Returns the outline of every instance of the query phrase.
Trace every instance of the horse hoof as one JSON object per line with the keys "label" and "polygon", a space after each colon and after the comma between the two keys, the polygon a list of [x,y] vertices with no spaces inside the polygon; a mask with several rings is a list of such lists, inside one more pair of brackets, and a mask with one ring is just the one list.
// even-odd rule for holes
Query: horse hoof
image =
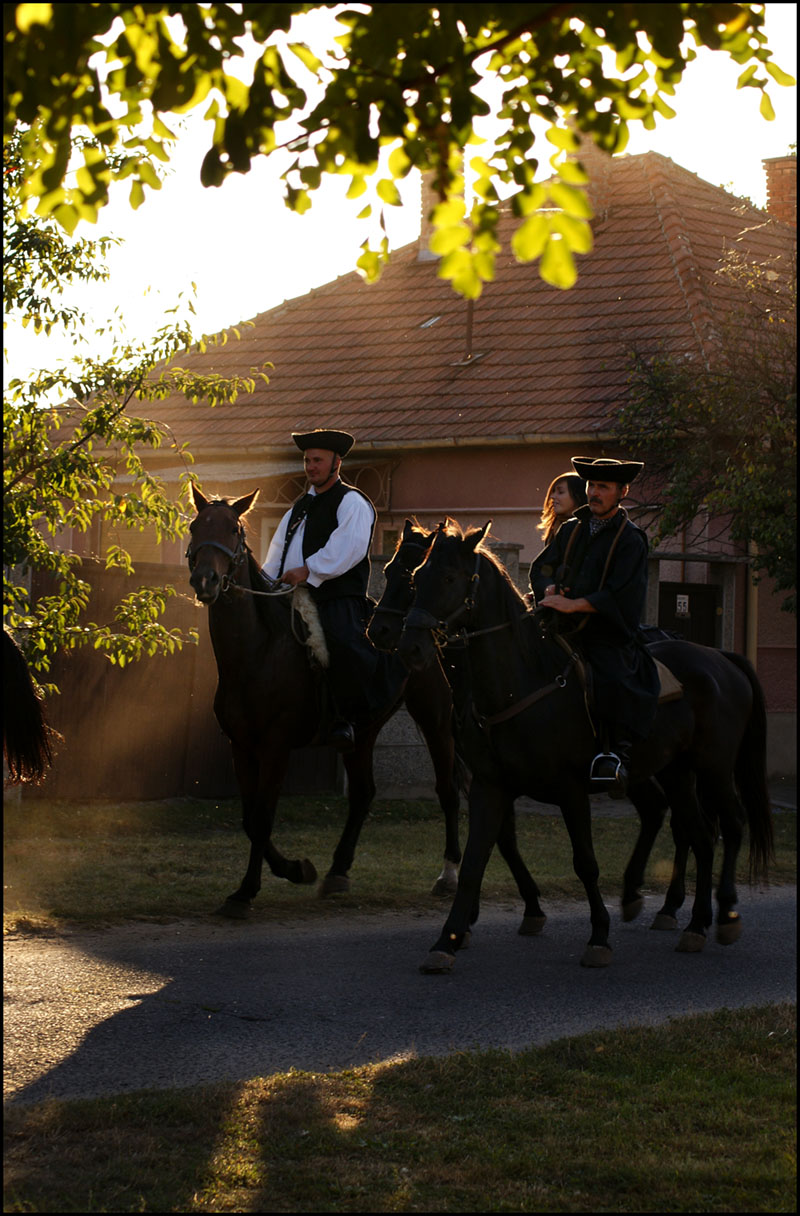
{"label": "horse hoof", "polygon": [[637,918],[643,910],[644,904],[644,900],[641,896],[629,902],[622,904],[622,914],[623,922],[629,922]]}
{"label": "horse hoof", "polygon": [[430,894],[437,897],[454,897],[457,891],[457,878],[452,878],[440,876],[433,885]]}
{"label": "horse hoof", "polygon": [[332,895],[344,893],[348,892],[350,888],[350,881],[347,875],[337,875],[328,873],[322,881],[319,888],[319,896],[322,898]]}
{"label": "horse hoof", "polygon": [[650,927],[653,930],[673,931],[678,929],[678,922],[676,918],[662,912],[659,912],[655,917]]}
{"label": "horse hoof", "polygon": [[296,882],[303,885],[309,885],[313,884],[317,881],[318,875],[316,868],[310,860],[306,858],[298,863],[300,876],[296,880]]}
{"label": "horse hoof", "polygon": [[216,910],[215,914],[231,919],[244,920],[249,917],[251,911],[251,907],[250,903],[234,898],[229,898]]}
{"label": "horse hoof", "polygon": [[455,956],[443,951],[431,951],[419,969],[422,974],[445,974],[450,973],[453,969],[455,961]]}
{"label": "horse hoof", "polygon": [[731,914],[731,919],[725,921],[717,924],[716,933],[716,939],[719,944],[724,945],[730,945],[737,941],[741,935],[742,929],[741,918],[736,914]]}
{"label": "horse hoof", "polygon": [[587,967],[600,968],[610,965],[612,958],[612,952],[609,946],[588,945],[580,961],[581,965]]}
{"label": "horse hoof", "polygon": [[546,923],[546,916],[524,916],[518,931],[518,935],[529,936],[534,936],[541,933]]}
{"label": "horse hoof", "polygon": [[682,934],[677,946],[676,947],[676,952],[697,953],[702,951],[706,943],[706,938],[704,934],[694,932],[686,929]]}

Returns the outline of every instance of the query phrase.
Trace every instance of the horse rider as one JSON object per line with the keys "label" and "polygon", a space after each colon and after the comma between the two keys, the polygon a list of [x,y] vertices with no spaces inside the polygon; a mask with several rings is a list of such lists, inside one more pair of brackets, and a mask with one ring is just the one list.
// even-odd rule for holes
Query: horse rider
{"label": "horse rider", "polygon": [[592,669],[594,698],[603,734],[602,751],[593,759],[590,774],[594,789],[605,789],[612,797],[621,798],[626,794],[631,751],[635,743],[648,735],[654,722],[660,683],[655,663],[637,635],[646,597],[648,541],[645,532],[632,522],[621,504],[644,462],[573,457],[572,467],[586,481],[587,503],[576,511],[531,565],[529,579],[537,605],[553,610],[570,633],[565,618],[573,614],[579,642]]}
{"label": "horse rider", "polygon": [[306,584],[316,604],[329,651],[328,686],[333,708],[333,722],[327,741],[343,753],[353,747],[356,728],[395,698],[406,674],[398,660],[390,662],[375,649],[365,635],[373,604],[367,597],[370,563],[369,556],[376,519],[375,507],[366,495],[340,478],[340,467],[355,441],[353,436],[343,431],[320,428],[291,436],[302,454],[308,489],[283,517],[271,541],[262,571],[270,578],[292,586]]}

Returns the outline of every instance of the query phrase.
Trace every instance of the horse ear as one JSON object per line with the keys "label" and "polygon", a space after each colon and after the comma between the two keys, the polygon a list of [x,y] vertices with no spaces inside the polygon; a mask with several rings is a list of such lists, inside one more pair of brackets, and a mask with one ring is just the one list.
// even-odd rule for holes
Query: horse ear
{"label": "horse ear", "polygon": [[191,482],[191,492],[195,507],[198,512],[202,511],[205,507],[209,505],[209,500],[204,496],[195,482]]}
{"label": "horse ear", "polygon": [[259,493],[259,489],[257,488],[249,494],[244,496],[231,504],[232,508],[236,513],[240,517],[246,514],[252,507]]}
{"label": "horse ear", "polygon": [[407,541],[413,537],[414,527],[413,521],[407,518],[405,521],[402,537],[403,541]]}
{"label": "horse ear", "polygon": [[479,544],[483,541],[488,534],[492,521],[491,519],[484,525],[483,529],[477,528],[468,536],[470,546],[473,550],[477,548]]}

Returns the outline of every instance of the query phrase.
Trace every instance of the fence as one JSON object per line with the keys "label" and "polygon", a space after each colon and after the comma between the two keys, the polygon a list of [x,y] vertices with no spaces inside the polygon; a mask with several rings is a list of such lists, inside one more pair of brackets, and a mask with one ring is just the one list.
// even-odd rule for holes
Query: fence
{"label": "fence", "polygon": [[[57,746],[56,760],[44,783],[25,795],[70,798],[152,799],[185,796],[223,798],[237,795],[229,742],[220,730],[212,710],[217,678],[204,607],[198,606],[188,588],[186,567],[138,564],[135,581],[94,564],[86,570],[92,589],[87,619],[102,623],[111,619],[114,604],[135,586],[171,583],[180,593],[169,602],[165,621],[171,628],[197,629],[201,641],[172,655],[149,657],[121,669],[89,646],[59,655],[48,678],[58,685],[61,694],[47,701],[48,721],[64,738]],[[307,748],[293,754],[284,788],[287,793],[313,793],[338,788],[338,758],[331,748]],[[33,595],[53,594],[54,587],[44,579],[34,580]]]}

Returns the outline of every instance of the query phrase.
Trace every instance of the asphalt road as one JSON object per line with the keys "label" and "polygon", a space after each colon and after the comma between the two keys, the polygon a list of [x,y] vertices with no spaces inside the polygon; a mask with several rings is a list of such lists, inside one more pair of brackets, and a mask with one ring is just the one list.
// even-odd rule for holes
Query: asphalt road
{"label": "asphalt road", "polygon": [[611,906],[614,960],[607,970],[583,969],[578,962],[589,933],[587,907],[578,901],[548,906],[548,924],[540,938],[519,937],[520,910],[511,906],[484,908],[470,948],[458,955],[453,974],[424,976],[417,969],[440,930],[447,908],[441,905],[419,916],[363,916],[332,907],[330,917],[299,923],[177,922],[164,925],[139,925],[53,937],[10,936],[5,943],[4,1093],[7,1100],[28,1102],[243,1079],[290,1069],[330,1071],[374,1061],[489,1047],[516,1049],[599,1028],[658,1023],[682,1014],[792,1000],[796,997],[796,886],[739,892],[744,931],[738,943],[722,948],[711,937],[702,955],[676,954],[677,934],[648,930],[657,905],[652,899],[639,920],[626,925]]}

